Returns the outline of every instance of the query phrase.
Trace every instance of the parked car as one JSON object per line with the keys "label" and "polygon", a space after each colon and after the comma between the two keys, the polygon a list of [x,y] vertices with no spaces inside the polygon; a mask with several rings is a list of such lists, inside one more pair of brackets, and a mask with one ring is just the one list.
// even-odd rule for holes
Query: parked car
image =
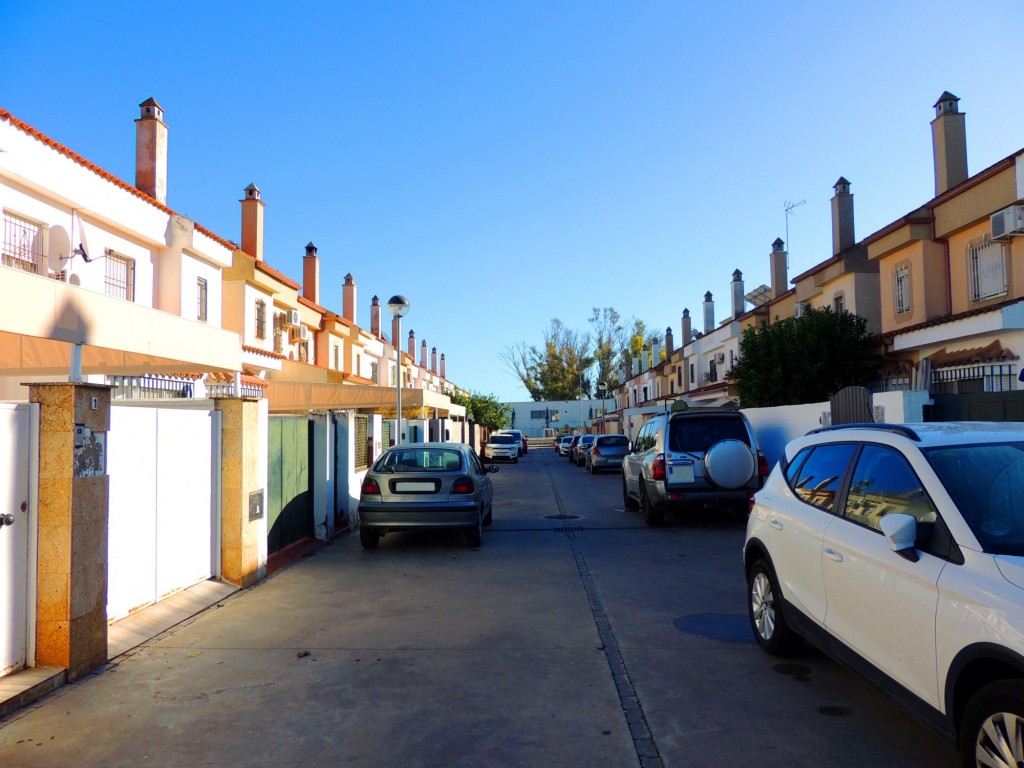
{"label": "parked car", "polygon": [[568,456],[569,451],[569,447],[572,441],[573,437],[572,435],[562,435],[556,439],[554,445],[560,456]]}
{"label": "parked car", "polygon": [[570,461],[575,462],[575,449],[580,439],[581,435],[580,434],[572,435],[570,442],[569,440],[567,455]]}
{"label": "parked car", "polygon": [[744,552],[750,623],[759,646],[772,655],[793,653],[805,638],[851,667],[958,743],[964,766],[1020,766],[1024,756],[1024,514],[1024,423],[964,423],[851,425],[817,430],[789,443],[763,489],[757,494],[748,522]]}
{"label": "parked car", "polygon": [[582,434],[575,447],[574,458],[574,463],[578,466],[585,466],[587,453],[594,442],[596,435],[590,434]]}
{"label": "parked car", "polygon": [[518,463],[519,450],[518,446],[513,435],[505,433],[494,433],[489,438],[483,449],[483,461],[506,460],[514,463]]}
{"label": "parked car", "polygon": [[621,469],[623,458],[629,450],[629,442],[625,435],[617,434],[613,435],[598,435],[586,456],[586,468],[592,475],[602,471],[613,470],[617,471]]}
{"label": "parked car", "polygon": [[358,508],[360,540],[363,547],[369,549],[377,547],[380,537],[387,532],[412,528],[464,528],[467,546],[480,547],[482,527],[492,523],[493,484],[487,473],[499,471],[497,465],[484,466],[468,446],[457,443],[413,443],[399,445],[386,450],[374,463],[364,476]]}
{"label": "parked car", "polygon": [[528,446],[527,440],[524,434],[519,430],[509,429],[511,430],[501,430],[501,434],[505,434],[512,435],[515,439],[518,451],[518,455],[521,456],[526,455]]}
{"label": "parked car", "polygon": [[627,510],[639,509],[648,525],[661,525],[667,510],[701,507],[727,508],[746,513],[751,496],[762,486],[769,469],[764,455],[758,448],[754,434],[746,417],[738,410],[714,408],[692,408],[685,411],[654,416],[642,425],[631,451],[623,459],[623,502]]}

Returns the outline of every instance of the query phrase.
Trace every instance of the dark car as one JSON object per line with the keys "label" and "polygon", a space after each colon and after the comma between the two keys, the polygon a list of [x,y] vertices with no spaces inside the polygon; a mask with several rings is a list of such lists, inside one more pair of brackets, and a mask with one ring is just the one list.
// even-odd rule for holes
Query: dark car
{"label": "dark car", "polygon": [[479,547],[481,543],[481,527],[492,522],[493,484],[487,473],[499,471],[497,466],[484,466],[469,446],[457,443],[413,443],[395,446],[384,452],[367,472],[362,483],[358,509],[360,540],[364,548],[374,549],[385,532],[415,528],[463,528],[468,546]]}
{"label": "dark car", "polygon": [[629,451],[629,442],[625,435],[598,435],[586,456],[586,468],[592,474],[609,470],[617,471],[621,469],[623,458]]}
{"label": "dark car", "polygon": [[590,434],[583,434],[575,447],[575,454],[574,463],[578,466],[586,466],[586,457],[596,438],[596,435]]}
{"label": "dark car", "polygon": [[582,435],[577,434],[573,435],[568,445],[568,450],[567,454],[570,461],[575,462],[575,450],[581,436]]}

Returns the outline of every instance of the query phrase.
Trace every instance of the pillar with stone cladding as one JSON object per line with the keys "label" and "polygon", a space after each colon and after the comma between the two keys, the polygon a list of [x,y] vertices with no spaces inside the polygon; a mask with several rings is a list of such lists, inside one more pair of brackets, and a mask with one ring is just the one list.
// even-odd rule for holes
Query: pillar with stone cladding
{"label": "pillar with stone cladding", "polygon": [[40,406],[37,597],[36,602],[36,665],[66,668],[69,682],[107,662],[107,598],[109,477],[106,464],[106,441],[110,420],[110,386],[65,382],[30,384],[30,401]]}
{"label": "pillar with stone cladding", "polygon": [[221,508],[221,579],[241,587],[248,587],[265,577],[267,553],[266,482],[267,420],[266,401],[244,398],[217,398],[214,406],[222,415]]}

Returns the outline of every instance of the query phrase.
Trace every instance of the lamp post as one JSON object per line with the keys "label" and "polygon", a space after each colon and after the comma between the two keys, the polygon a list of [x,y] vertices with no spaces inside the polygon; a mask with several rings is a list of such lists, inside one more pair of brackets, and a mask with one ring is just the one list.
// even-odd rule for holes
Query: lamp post
{"label": "lamp post", "polygon": [[387,307],[394,319],[393,326],[393,342],[395,346],[397,361],[397,377],[396,382],[397,404],[396,421],[397,433],[395,441],[396,446],[402,441],[402,368],[400,340],[401,326],[401,318],[407,314],[410,305],[408,299],[402,295],[395,295],[389,299]]}
{"label": "lamp post", "polygon": [[604,434],[606,430],[607,409],[605,406],[605,401],[607,393],[607,386],[606,382],[602,381],[597,383],[598,390],[601,394],[602,406],[602,422],[601,433]]}
{"label": "lamp post", "polygon": [[581,432],[583,425],[583,374],[581,371],[579,374],[579,396],[580,414],[580,418]]}

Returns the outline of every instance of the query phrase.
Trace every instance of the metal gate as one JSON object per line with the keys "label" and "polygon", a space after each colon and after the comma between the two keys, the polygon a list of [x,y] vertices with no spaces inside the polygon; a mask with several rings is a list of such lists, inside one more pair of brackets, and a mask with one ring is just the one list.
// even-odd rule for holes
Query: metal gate
{"label": "metal gate", "polygon": [[220,543],[220,461],[221,414],[213,410],[165,406],[130,406],[113,403],[108,440],[108,470],[110,478],[108,536],[108,620],[122,618],[173,593],[217,574]]}
{"label": "metal gate", "polygon": [[311,462],[313,435],[312,423],[307,416],[271,416],[269,420],[268,473],[268,553],[272,553],[300,539],[313,534],[313,503]]}
{"label": "metal gate", "polygon": [[951,395],[932,394],[931,421],[1024,421],[1024,391],[1018,391]]}
{"label": "metal gate", "polygon": [[38,406],[27,404],[0,404],[0,515],[5,519],[0,531],[0,676],[23,669],[31,660],[30,642],[34,636],[34,619],[29,609],[35,585],[34,573],[35,553],[31,543],[35,541],[38,479]]}

